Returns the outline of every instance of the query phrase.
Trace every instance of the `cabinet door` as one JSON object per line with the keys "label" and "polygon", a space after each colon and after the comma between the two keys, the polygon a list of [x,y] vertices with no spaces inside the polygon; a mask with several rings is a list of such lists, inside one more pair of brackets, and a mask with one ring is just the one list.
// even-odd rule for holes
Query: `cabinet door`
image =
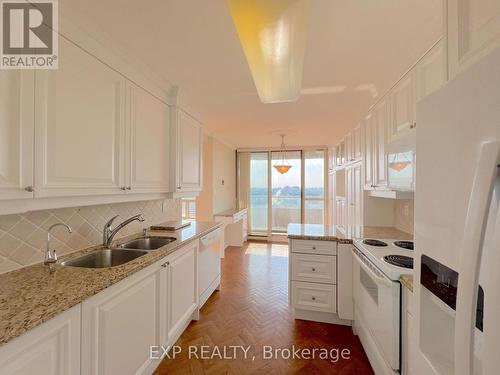
{"label": "cabinet door", "polygon": [[497,0],[448,0],[447,14],[448,36],[448,53],[450,76],[451,78],[489,53],[500,46],[500,2]]}
{"label": "cabinet door", "polygon": [[352,134],[352,147],[353,153],[352,151],[352,156],[354,160],[361,160],[362,153],[361,150],[361,125],[358,125],[353,129]]}
{"label": "cabinet door", "polygon": [[103,194],[117,194],[124,188],[124,109],[125,79],[119,74],[61,36],[59,40],[61,62],[58,70],[36,72],[35,134],[36,166],[36,197]]}
{"label": "cabinet door", "polygon": [[392,99],[391,102],[392,118],[387,119],[391,121],[392,127],[389,135],[392,139],[398,137],[408,132],[412,129],[415,122],[416,103],[415,96],[415,84],[414,73],[413,71],[404,76],[395,87],[390,95]]}
{"label": "cabinet door", "polygon": [[160,269],[159,265],[153,265],[97,294],[82,303],[82,375],[113,375],[140,374],[152,364],[149,347],[153,345],[159,345],[160,296]]}
{"label": "cabinet door", "polygon": [[374,141],[376,133],[375,129],[376,123],[376,117],[372,112],[364,121],[364,152],[365,182],[365,189],[369,190],[373,189],[374,185],[374,178],[373,171],[375,163],[374,157],[375,153]]}
{"label": "cabinet door", "polygon": [[77,305],[8,343],[0,346],[0,372],[4,375],[55,375],[80,374],[80,313],[80,305]]}
{"label": "cabinet door", "polygon": [[34,126],[33,117],[34,83],[34,75],[32,71],[2,70],[0,74],[0,199],[33,198],[32,188],[33,184],[33,140]]}
{"label": "cabinet door", "polygon": [[354,161],[353,139],[353,138],[352,134],[350,131],[345,137],[346,160],[347,163]]}
{"label": "cabinet door", "polygon": [[374,172],[374,184],[376,189],[384,189],[387,185],[387,159],[386,148],[388,141],[389,108],[388,102],[386,100],[382,100],[375,108],[376,130],[374,145],[375,145]]}
{"label": "cabinet door", "polygon": [[[362,185],[362,173],[361,169],[362,167],[361,162],[354,167],[353,176],[353,198],[355,206],[355,213],[353,225],[356,231],[361,231],[361,227],[363,224],[362,206],[363,208],[362,195],[363,190]],[[360,233],[354,235],[359,238]]]}
{"label": "cabinet door", "polygon": [[169,192],[170,144],[169,107],[150,93],[139,87],[131,84],[129,92],[130,104],[130,152],[126,152],[130,157],[128,170],[130,174],[127,189],[137,192],[145,193],[150,192]]}
{"label": "cabinet door", "polygon": [[193,191],[200,191],[202,183],[202,158],[202,133],[200,124],[192,117],[181,110],[177,110],[177,145],[178,149],[177,154],[177,175],[176,177],[177,185],[174,190],[178,192]]}
{"label": "cabinet door", "polygon": [[169,299],[168,300],[168,334],[169,338],[174,338],[178,337],[186,325],[191,321],[191,317],[198,305],[197,259],[198,241],[190,243],[186,247],[175,252],[175,256],[169,261],[168,268],[168,283],[167,281]]}
{"label": "cabinet door", "polygon": [[418,63],[415,69],[416,82],[417,86],[417,101],[418,101],[440,88],[447,81],[447,69],[445,49],[444,40],[440,40]]}

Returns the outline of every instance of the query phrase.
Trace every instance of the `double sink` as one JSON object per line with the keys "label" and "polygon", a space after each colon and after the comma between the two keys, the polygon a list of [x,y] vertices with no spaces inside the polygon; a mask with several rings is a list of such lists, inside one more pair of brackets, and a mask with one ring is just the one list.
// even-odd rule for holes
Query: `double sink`
{"label": "double sink", "polygon": [[157,237],[149,236],[131,240],[117,246],[118,247],[107,249],[102,249],[83,256],[67,260],[61,263],[62,266],[67,266],[89,268],[107,268],[122,265],[148,253],[148,251],[155,250],[177,240],[173,237]]}

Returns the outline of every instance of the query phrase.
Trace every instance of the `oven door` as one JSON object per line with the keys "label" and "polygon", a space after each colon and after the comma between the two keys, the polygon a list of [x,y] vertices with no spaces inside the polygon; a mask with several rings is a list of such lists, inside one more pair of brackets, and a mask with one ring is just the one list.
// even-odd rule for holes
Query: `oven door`
{"label": "oven door", "polygon": [[360,315],[376,345],[387,366],[395,370],[399,370],[400,364],[400,284],[389,279],[379,270],[358,250],[354,248],[354,298],[356,313]]}

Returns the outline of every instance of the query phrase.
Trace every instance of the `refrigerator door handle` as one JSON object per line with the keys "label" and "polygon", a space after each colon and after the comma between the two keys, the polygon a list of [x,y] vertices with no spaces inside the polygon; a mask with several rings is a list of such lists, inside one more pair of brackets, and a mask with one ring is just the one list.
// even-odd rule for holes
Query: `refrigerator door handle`
{"label": "refrigerator door handle", "polygon": [[468,206],[463,239],[460,254],[458,288],[455,327],[455,375],[472,375],[473,355],[473,336],[475,324],[475,316],[478,278],[483,241],[487,222],[488,213],[495,181],[497,176],[500,162],[500,141],[485,141],[480,146],[480,151]]}

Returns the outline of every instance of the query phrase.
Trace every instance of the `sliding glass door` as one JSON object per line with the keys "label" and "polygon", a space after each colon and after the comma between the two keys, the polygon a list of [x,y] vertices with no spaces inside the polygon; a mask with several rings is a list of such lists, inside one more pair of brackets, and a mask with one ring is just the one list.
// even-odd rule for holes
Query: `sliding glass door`
{"label": "sliding glass door", "polygon": [[281,174],[273,167],[281,158],[281,152],[271,151],[240,153],[238,167],[238,181],[240,202],[244,201],[249,209],[249,234],[257,236],[268,236],[274,233],[285,233],[289,223],[300,223],[323,224],[325,215],[325,150],[300,150],[286,152],[286,158],[292,167],[287,173]]}
{"label": "sliding glass door", "polygon": [[[301,155],[301,151],[290,151],[286,153],[286,158],[292,167],[287,173],[283,174],[279,173],[275,168],[271,168],[271,187],[272,225],[271,229],[273,233],[281,233],[286,232],[289,223],[301,223],[302,211]],[[281,152],[272,152],[272,166],[281,160]]]}
{"label": "sliding glass door", "polygon": [[315,150],[313,151],[304,151],[304,223],[313,224],[324,224],[325,210],[324,211],[325,204],[325,152],[322,150]]}
{"label": "sliding glass door", "polygon": [[250,153],[250,171],[249,204],[249,208],[250,224],[249,233],[256,235],[267,235],[269,231],[268,219],[269,185],[268,181],[269,169],[269,156],[268,152]]}

